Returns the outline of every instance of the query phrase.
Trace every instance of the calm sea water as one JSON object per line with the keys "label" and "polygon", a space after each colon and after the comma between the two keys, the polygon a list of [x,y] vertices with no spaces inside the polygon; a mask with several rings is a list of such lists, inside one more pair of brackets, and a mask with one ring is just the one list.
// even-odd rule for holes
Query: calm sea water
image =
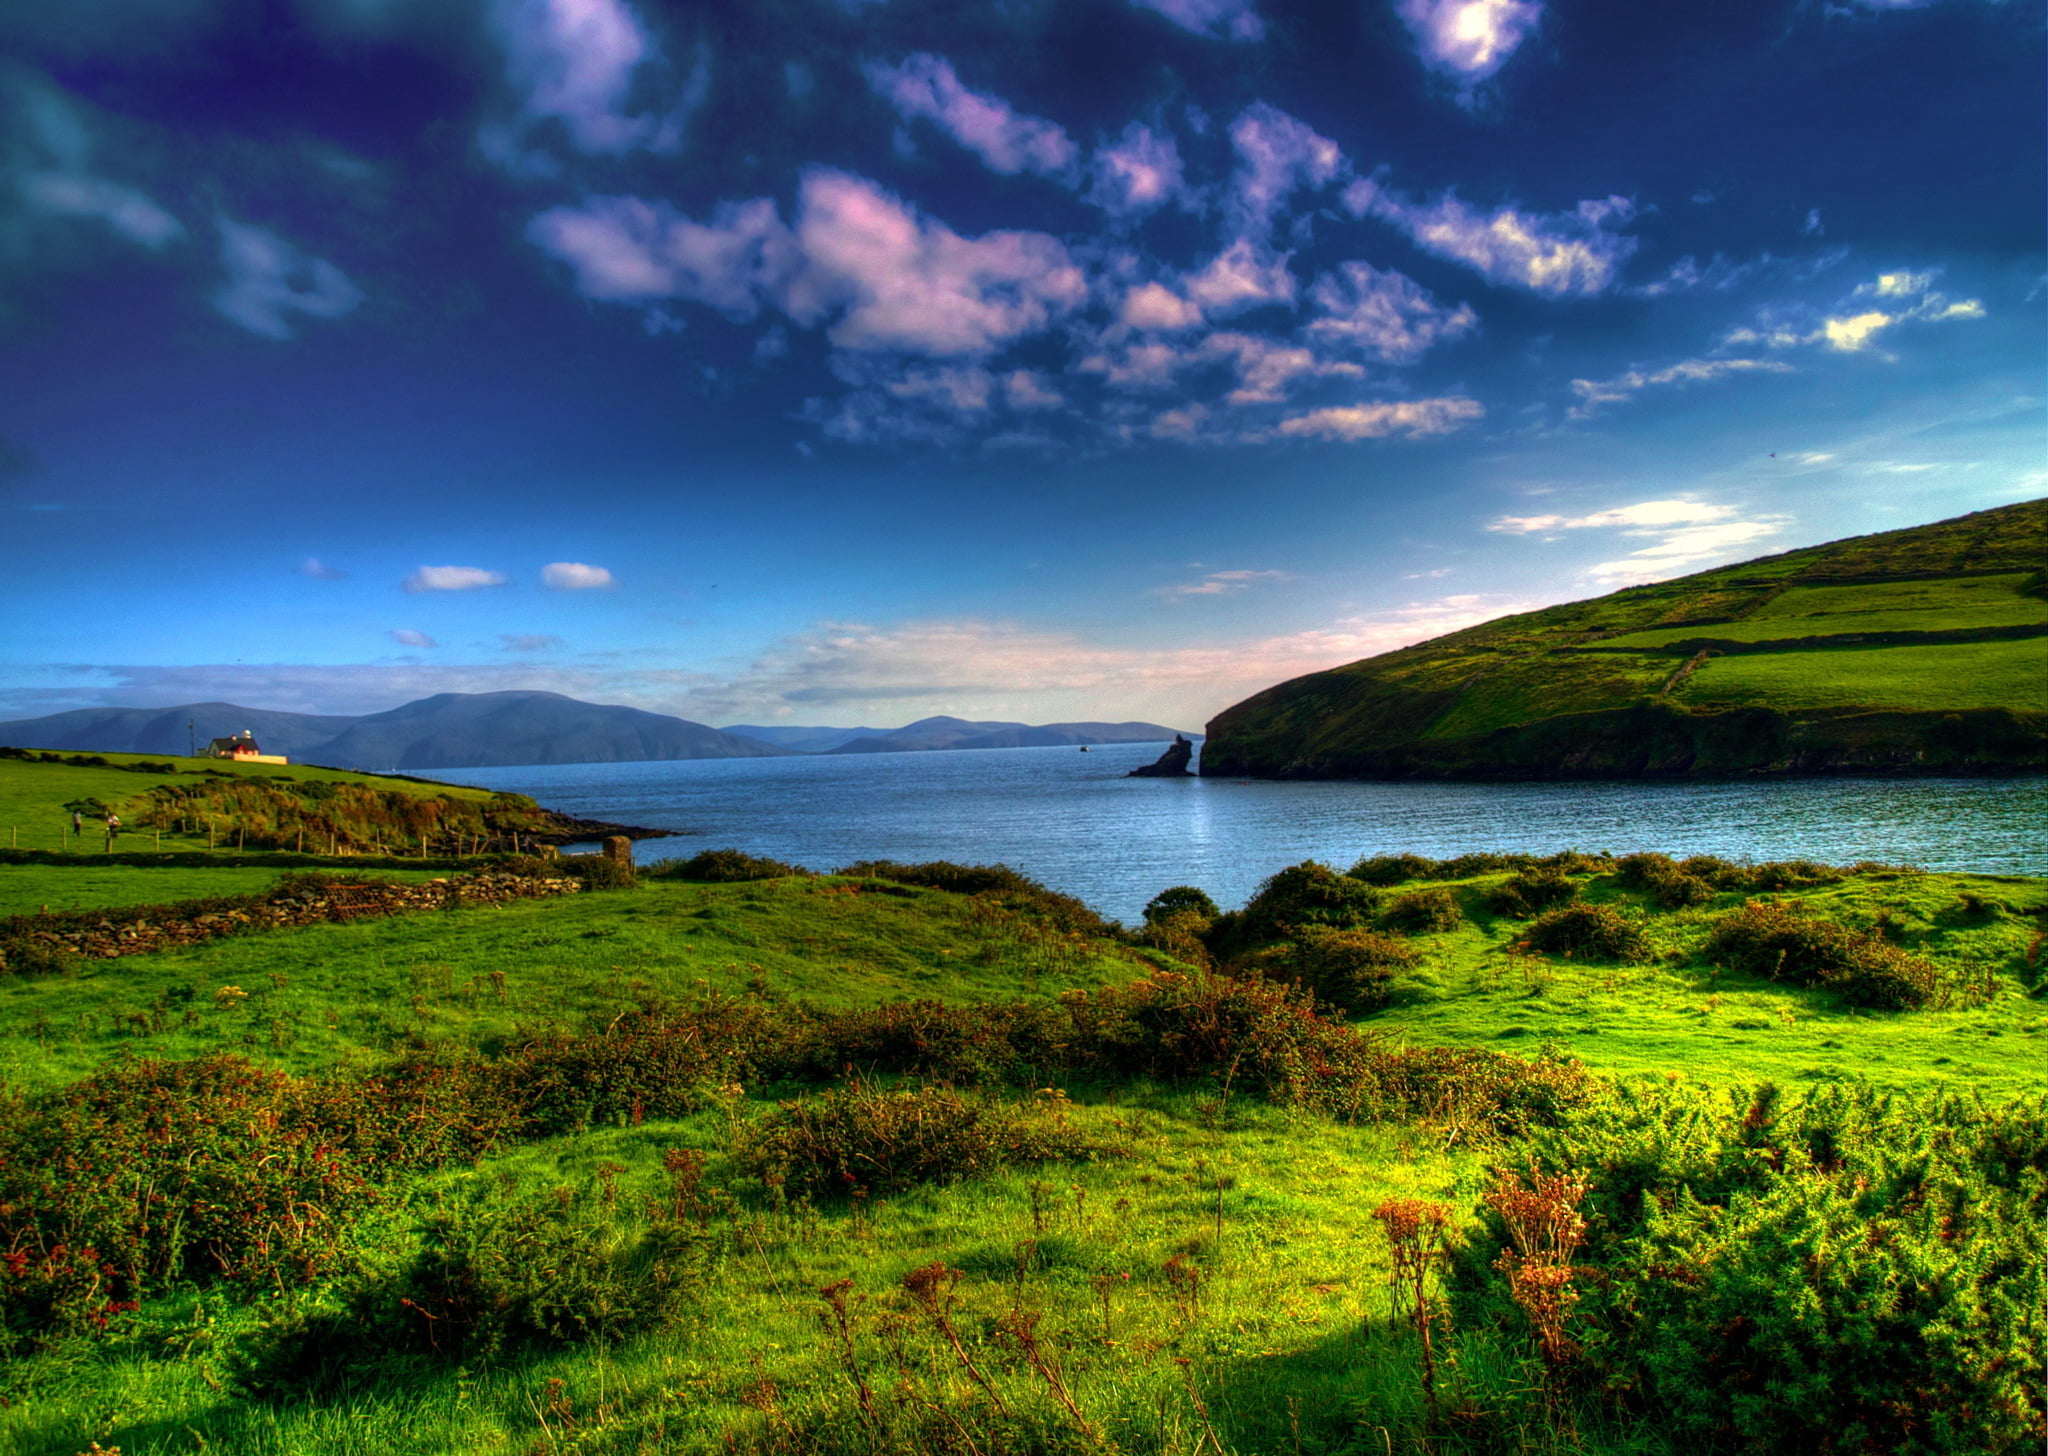
{"label": "calm sea water", "polygon": [[584,816],[680,831],[686,836],[637,843],[642,863],[728,846],[822,870],[869,858],[1008,863],[1120,920],[1135,921],[1151,896],[1171,884],[1198,884],[1226,907],[1240,904],[1273,871],[1311,857],[1345,868],[1363,855],[1409,851],[1439,858],[1476,850],[1648,850],[1749,859],[1801,857],[1842,864],[1867,859],[1977,872],[2048,874],[2048,780],[1817,780],[1763,783],[1441,784],[1129,779],[1125,772],[1158,756],[1162,744],[1053,748],[480,769],[436,773],[436,777],[530,794],[549,807]]}

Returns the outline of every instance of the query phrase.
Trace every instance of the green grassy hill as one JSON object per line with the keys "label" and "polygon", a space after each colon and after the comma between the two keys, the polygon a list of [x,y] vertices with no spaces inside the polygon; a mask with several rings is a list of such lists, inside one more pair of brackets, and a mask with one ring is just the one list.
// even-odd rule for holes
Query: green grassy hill
{"label": "green grassy hill", "polygon": [[1210,723],[1200,766],[1203,774],[1290,777],[1558,778],[1855,772],[2040,772],[2048,760],[2048,499],[1814,547],[1495,621],[1271,688],[1227,710]]}

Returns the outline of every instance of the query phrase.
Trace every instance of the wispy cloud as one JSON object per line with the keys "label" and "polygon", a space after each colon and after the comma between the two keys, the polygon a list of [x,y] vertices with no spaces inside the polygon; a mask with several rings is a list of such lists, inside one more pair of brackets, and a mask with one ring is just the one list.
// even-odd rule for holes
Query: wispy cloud
{"label": "wispy cloud", "polygon": [[1602,583],[1655,581],[1679,574],[1682,569],[1728,557],[1782,531],[1792,518],[1781,514],[1762,514],[1746,517],[1735,507],[1684,496],[1643,501],[1582,515],[1499,516],[1486,529],[1516,535],[1540,535],[1551,541],[1575,531],[1611,531],[1649,543],[1623,557],[1594,564],[1585,571],[1588,577]]}
{"label": "wispy cloud", "polygon": [[660,57],[653,40],[632,9],[620,0],[496,0],[491,9],[492,28],[504,50],[509,81],[521,98],[517,120],[486,125],[479,139],[486,156],[517,171],[548,176],[559,168],[547,153],[527,148],[527,136],[538,123],[555,122],[577,152],[615,156],[641,150],[666,154],[679,148],[687,117],[701,103],[709,85],[708,62],[700,50],[695,69],[674,103],[665,109],[629,111],[637,73]]}
{"label": "wispy cloud", "polygon": [[1345,190],[1345,205],[1355,216],[1374,216],[1404,231],[1421,249],[1473,268],[1491,282],[1549,296],[1592,296],[1614,285],[1621,264],[1636,251],[1638,240],[1616,230],[1634,220],[1635,203],[1619,195],[1583,201],[1571,212],[1533,213],[1509,205],[1483,213],[1448,192],[1431,203],[1407,199],[1376,182],[1362,179]]}
{"label": "wispy cloud", "polygon": [[1125,216],[1147,213],[1172,200],[1188,207],[1192,198],[1183,180],[1184,165],[1174,139],[1138,122],[1131,122],[1116,141],[1099,146],[1093,156],[1094,185],[1087,196],[1110,214]]}
{"label": "wispy cloud", "polygon": [[1338,145],[1293,116],[1260,101],[1245,109],[1230,126],[1230,141],[1239,161],[1233,188],[1242,226],[1251,233],[1262,236],[1270,229],[1276,212],[1291,193],[1298,189],[1317,190],[1338,178],[1348,165]]}
{"label": "wispy cloud", "polygon": [[900,117],[932,121],[999,174],[1014,175],[1022,171],[1053,176],[1070,170],[1079,151],[1061,127],[1046,119],[1021,114],[995,95],[969,89],[960,81],[950,60],[928,53],[916,53],[894,66],[872,62],[863,69],[872,88],[892,104]]}
{"label": "wispy cloud", "polygon": [[299,575],[318,580],[335,581],[345,579],[348,573],[342,570],[325,563],[316,557],[308,557],[296,570]]}
{"label": "wispy cloud", "polygon": [[1722,337],[1723,347],[1762,347],[1775,350],[1820,346],[1837,353],[1869,353],[1887,361],[1893,357],[1874,347],[1880,335],[1900,325],[1910,323],[1941,323],[1985,318],[1986,310],[1978,298],[1954,300],[1932,288],[1939,270],[1920,272],[1903,270],[1881,274],[1858,287],[1825,312],[1802,307],[1764,311],[1755,325],[1733,328]]}
{"label": "wispy cloud", "polygon": [[403,628],[390,630],[387,635],[394,641],[402,645],[417,648],[433,648],[438,646],[436,640],[428,634],[416,629]]}
{"label": "wispy cloud", "polygon": [[1292,574],[1283,571],[1234,569],[1208,573],[1196,581],[1155,588],[1155,594],[1171,599],[1204,596],[1219,596],[1243,591],[1256,583],[1294,580]]}
{"label": "wispy cloud", "polygon": [[552,562],[542,567],[540,575],[543,585],[554,590],[584,590],[608,588],[616,584],[613,574],[606,568],[578,562]]}
{"label": "wispy cloud", "polygon": [[1287,417],[1276,427],[1279,436],[1348,442],[1392,436],[1422,438],[1449,433],[1484,416],[1484,408],[1478,401],[1463,395],[1436,398],[1369,403],[1320,409]]}
{"label": "wispy cloud", "polygon": [[1683,360],[1657,370],[1632,369],[1606,380],[1572,379],[1571,388],[1578,401],[1567,413],[1572,420],[1587,420],[1597,415],[1607,406],[1628,402],[1644,389],[1697,384],[1745,373],[1783,374],[1793,372],[1792,366],[1782,361],[1744,358],[1716,359],[1699,358]]}
{"label": "wispy cloud", "polygon": [[508,579],[502,574],[478,567],[452,566],[420,566],[402,582],[403,590],[412,593],[462,591],[503,586]]}
{"label": "wispy cloud", "polygon": [[294,336],[291,314],[333,320],[360,306],[365,295],[341,270],[328,261],[306,254],[267,229],[236,222],[224,215],[217,219],[226,279],[212,297],[217,311],[247,330],[280,341]]}
{"label": "wispy cloud", "polygon": [[1476,329],[1478,317],[1468,304],[1444,309],[1425,289],[1401,273],[1376,269],[1369,263],[1354,261],[1341,264],[1337,272],[1319,277],[1308,297],[1321,313],[1306,328],[1312,339],[1347,348],[1360,356],[1392,364],[1411,364],[1436,345]]}
{"label": "wispy cloud", "polygon": [[1265,24],[1252,0],[1131,0],[1132,5],[1156,12],[1183,29],[1195,34],[1238,42],[1257,42],[1265,35]]}
{"label": "wispy cloud", "polygon": [[35,82],[12,88],[20,112],[19,136],[25,164],[15,179],[21,199],[31,213],[46,216],[97,220],[119,235],[154,251],[185,236],[186,229],[175,216],[138,188],[98,175],[91,158],[96,149],[93,131],[76,105],[57,88]]}
{"label": "wispy cloud", "polygon": [[562,638],[549,634],[501,634],[499,640],[504,650],[520,653],[531,653],[551,650],[562,645]]}

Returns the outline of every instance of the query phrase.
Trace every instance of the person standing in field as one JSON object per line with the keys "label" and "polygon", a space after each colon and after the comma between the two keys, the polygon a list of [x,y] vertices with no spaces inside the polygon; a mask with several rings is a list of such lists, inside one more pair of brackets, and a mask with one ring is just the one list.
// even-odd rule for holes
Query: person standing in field
{"label": "person standing in field", "polygon": [[110,852],[121,827],[121,822],[118,814],[110,810],[105,817],[106,847]]}
{"label": "person standing in field", "polygon": [[71,832],[74,837],[82,836],[82,812],[74,809],[71,816]]}

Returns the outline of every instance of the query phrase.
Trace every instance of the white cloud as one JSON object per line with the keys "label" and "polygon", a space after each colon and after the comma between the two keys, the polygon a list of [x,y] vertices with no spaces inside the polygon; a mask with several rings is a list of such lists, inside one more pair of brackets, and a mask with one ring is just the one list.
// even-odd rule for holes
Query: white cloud
{"label": "white cloud", "polygon": [[1345,159],[1337,145],[1297,119],[1261,101],[1247,108],[1231,125],[1230,137],[1239,161],[1235,182],[1236,200],[1247,229],[1261,234],[1270,227],[1273,217],[1290,193],[1300,188],[1315,190],[1330,183],[1345,169]]}
{"label": "white cloud", "polygon": [[1396,8],[1415,38],[1423,61],[1434,69],[1451,73],[1473,84],[1494,74],[1537,26],[1543,7],[1532,0],[1399,0]]}
{"label": "white cloud", "polygon": [[1583,201],[1571,213],[1531,214],[1509,206],[1485,215],[1448,193],[1433,203],[1413,203],[1367,181],[1347,189],[1344,202],[1357,215],[1371,214],[1403,230],[1424,250],[1467,265],[1492,282],[1556,297],[1596,295],[1612,285],[1620,266],[1639,246],[1636,239],[1614,231],[1634,218],[1635,204],[1620,196]]}
{"label": "white cloud", "polygon": [[217,221],[226,280],[213,295],[214,308],[232,321],[253,332],[281,341],[293,337],[290,314],[332,319],[354,310],[365,296],[338,268],[326,260],[309,256],[268,230],[235,222],[223,215]]}
{"label": "white cloud", "polygon": [[1289,255],[1276,255],[1245,238],[1239,238],[1202,267],[1183,276],[1182,291],[1210,317],[1221,317],[1255,307],[1277,304],[1293,305],[1297,284],[1287,265]]}
{"label": "white cloud", "polygon": [[387,635],[393,640],[403,645],[418,648],[433,648],[438,645],[435,639],[426,633],[415,629],[406,628],[390,630]]}
{"label": "white cloud", "polygon": [[845,310],[828,336],[838,347],[859,350],[895,350],[938,356],[980,355],[1040,329],[1086,300],[1085,278],[1058,239],[1037,232],[997,231],[966,239],[936,220],[925,218],[869,181],[843,173],[817,170],[804,177],[797,237],[807,264],[784,307],[802,323],[837,305]]}
{"label": "white cloud", "polygon": [[346,572],[325,563],[316,557],[308,557],[297,569],[298,574],[317,580],[335,581],[343,579],[347,576]]}
{"label": "white cloud", "polygon": [[139,190],[94,176],[63,172],[36,172],[21,179],[22,194],[31,207],[49,215],[94,218],[130,240],[156,250],[185,235],[185,228],[177,219]]}
{"label": "white cloud", "polygon": [[916,53],[895,66],[870,63],[864,68],[868,81],[905,119],[922,118],[937,124],[963,146],[979,155],[990,169],[1005,176],[1028,172],[1055,176],[1071,168],[1078,151],[1063,129],[1049,120],[1019,114],[1000,98],[964,87],[949,60],[929,53]]}
{"label": "white cloud", "polygon": [[402,582],[404,591],[413,593],[447,591],[461,591],[506,585],[507,578],[501,574],[477,567],[461,566],[420,566]]}
{"label": "white cloud", "polygon": [[1741,373],[1790,373],[1793,367],[1781,361],[1742,358],[1695,359],[1681,361],[1655,371],[1632,369],[1610,379],[1600,380],[1573,379],[1570,386],[1579,400],[1568,413],[1570,419],[1583,420],[1597,415],[1604,406],[1627,402],[1645,388],[1702,383]]}
{"label": "white cloud", "polygon": [[709,226],[693,222],[666,206],[632,198],[600,198],[543,213],[528,227],[529,240],[570,264],[586,296],[634,304],[675,297],[703,302],[734,317],[747,317],[769,301],[806,328],[836,317],[828,336],[842,350],[902,352],[947,357],[984,354],[1041,329],[1086,300],[1087,282],[1061,242],[1044,233],[1002,230],[967,239],[861,177],[815,168],[802,178],[795,228],[785,227],[768,199],[722,206]]}
{"label": "white cloud", "polygon": [[554,590],[584,590],[606,588],[616,585],[613,575],[607,568],[577,562],[551,562],[542,567],[540,575],[543,585]]}
{"label": "white cloud", "polygon": [[548,634],[500,634],[500,643],[505,650],[523,653],[527,653],[551,650],[562,645],[561,638]]}
{"label": "white cloud", "polygon": [[1130,345],[1114,352],[1106,351],[1085,357],[1075,366],[1079,372],[1100,375],[1111,388],[1127,391],[1152,391],[1167,388],[1173,383],[1176,372],[1195,361],[1193,355],[1161,342]]}
{"label": "white cloud", "polygon": [[1014,410],[1029,412],[1057,409],[1065,406],[1066,400],[1043,373],[1022,369],[1009,372],[1002,380],[1005,401]]}
{"label": "white cloud", "polygon": [[1088,198],[1113,215],[1125,216],[1147,212],[1175,199],[1185,207],[1190,201],[1183,179],[1183,163],[1173,138],[1156,132],[1139,122],[1129,123],[1115,144],[1099,145],[1094,155],[1094,183]]}
{"label": "white cloud", "polygon": [[709,81],[701,66],[682,105],[666,114],[627,114],[636,71],[657,55],[652,40],[631,9],[618,0],[495,0],[491,24],[506,53],[509,80],[522,96],[522,115],[516,125],[487,128],[481,138],[486,153],[499,162],[524,170],[548,172],[552,166],[542,155],[521,153],[523,138],[536,122],[558,122],[574,148],[584,153],[617,155],[643,149],[663,154],[679,147],[683,121]]}
{"label": "white cloud", "polygon": [[1127,292],[1118,312],[1118,321],[1130,329],[1161,332],[1178,332],[1199,324],[1203,318],[1202,310],[1188,299],[1159,283],[1145,283]]}
{"label": "white cloud", "polygon": [[1322,313],[1307,326],[1309,336],[1319,342],[1348,348],[1365,357],[1391,364],[1412,364],[1435,345],[1476,329],[1478,319],[1468,304],[1445,310],[1419,285],[1399,272],[1378,270],[1368,263],[1354,261],[1341,264],[1337,273],[1322,275],[1310,290],[1309,299]]}
{"label": "white cloud", "polygon": [[[1985,318],[1985,306],[1977,299],[1952,300],[1932,288],[1939,270],[1916,272],[1903,270],[1879,274],[1874,281],[1859,285],[1827,312],[1801,308],[1763,311],[1756,325],[1729,330],[1720,341],[1724,347],[1761,346],[1777,350],[1821,345],[1840,353],[1871,353],[1883,359],[1891,359],[1873,347],[1879,336],[1898,325],[1915,322],[1936,323]],[[1883,306],[1869,306],[1874,299]]]}
{"label": "white cloud", "polygon": [[1524,517],[1503,516],[1488,524],[1487,530],[1519,535],[1540,534],[1554,538],[1561,533],[1582,530],[1609,530],[1650,543],[1626,556],[1592,565],[1585,574],[1599,583],[1644,582],[1666,579],[1700,563],[1728,559],[1738,550],[1779,533],[1791,520],[1786,515],[1766,514],[1744,519],[1735,507],[1703,501],[1691,496],[1650,500],[1578,516],[1551,514]]}
{"label": "white cloud", "polygon": [[527,239],[572,266],[581,292],[592,298],[623,303],[678,298],[700,302],[734,319],[754,317],[764,296],[780,290],[800,265],[796,242],[768,198],[719,205],[708,225],[690,220],[665,203],[651,203],[635,197],[594,197],[575,207],[558,207],[539,214],[528,224]]}
{"label": "white cloud", "polygon": [[1289,390],[1305,380],[1330,377],[1361,378],[1364,372],[1357,364],[1322,359],[1309,349],[1258,336],[1236,333],[1216,333],[1203,341],[1199,353],[1203,360],[1228,360],[1236,370],[1239,385],[1224,396],[1225,402],[1235,407],[1282,402]]}
{"label": "white cloud", "polygon": [[1421,438],[1449,433],[1485,415],[1484,407],[1476,400],[1462,395],[1426,399],[1382,402],[1319,409],[1285,418],[1276,429],[1279,436],[1350,442],[1396,435]]}
{"label": "white cloud", "polygon": [[1199,596],[1218,596],[1242,591],[1256,583],[1294,580],[1292,574],[1283,571],[1234,569],[1208,573],[1197,581],[1157,588],[1155,594],[1172,599]]}
{"label": "white cloud", "polygon": [[1251,0],[1130,0],[1133,5],[1159,13],[1183,29],[1195,34],[1240,42],[1254,42],[1263,38],[1265,30],[1264,22]]}

